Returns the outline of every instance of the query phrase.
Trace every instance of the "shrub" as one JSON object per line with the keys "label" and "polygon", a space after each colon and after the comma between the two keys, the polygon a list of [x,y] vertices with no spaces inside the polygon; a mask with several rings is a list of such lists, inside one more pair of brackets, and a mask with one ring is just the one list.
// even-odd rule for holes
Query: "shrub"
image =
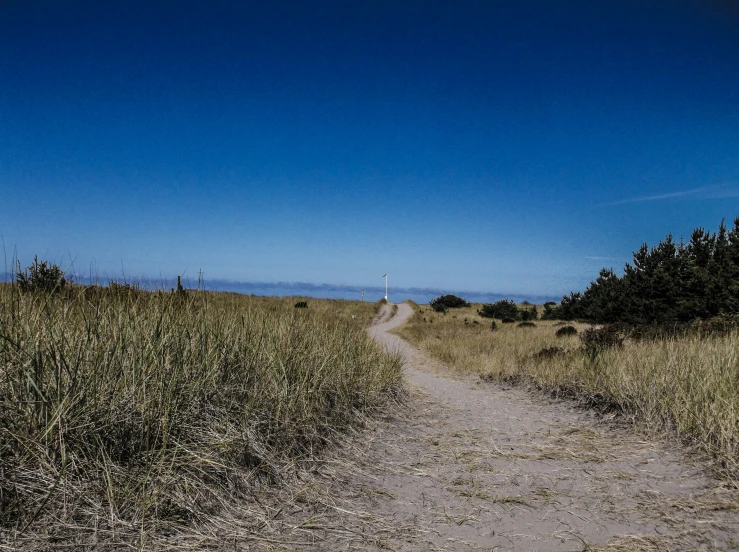
{"label": "shrub", "polygon": [[536,327],[536,324],[533,322],[527,321],[523,321],[518,324],[518,327]]}
{"label": "shrub", "polygon": [[67,282],[63,270],[57,265],[51,264],[47,261],[39,262],[35,255],[33,264],[22,271],[20,261],[18,261],[18,270],[16,273],[16,280],[22,292],[58,292],[63,290]]}
{"label": "shrub", "polygon": [[497,324],[495,320],[493,320],[491,326],[491,331],[493,331],[497,330]]}
{"label": "shrub", "polygon": [[535,306],[531,306],[533,307],[529,309],[519,309],[520,317],[522,321],[534,320],[538,320],[538,313]]}
{"label": "shrub", "polygon": [[517,321],[514,318],[506,317],[501,320],[503,324],[514,323]]}
{"label": "shrub", "polygon": [[309,308],[308,307],[308,303],[305,301],[300,301],[296,303],[295,302],[294,308],[301,309]]}
{"label": "shrub", "polygon": [[518,319],[520,315],[519,310],[514,301],[510,300],[501,300],[491,304],[483,304],[482,308],[477,312],[480,316],[488,318],[507,318]]}
{"label": "shrub", "polygon": [[704,337],[713,336],[722,336],[727,335],[739,327],[739,315],[735,314],[722,314],[714,318],[711,318],[707,320],[703,320],[691,325],[699,333]]}
{"label": "shrub", "polygon": [[554,334],[558,337],[563,337],[568,336],[575,335],[578,333],[576,328],[573,326],[570,325],[559,328]]}
{"label": "shrub", "polygon": [[139,283],[136,282],[132,283],[127,282],[122,284],[112,280],[108,283],[108,289],[109,293],[114,295],[121,294],[125,294],[138,292],[142,289]]}
{"label": "shrub", "polygon": [[623,346],[624,337],[622,337],[618,327],[611,325],[607,325],[600,328],[591,327],[585,330],[581,335],[581,340],[588,355],[593,359],[602,351],[611,348],[619,348]]}
{"label": "shrub", "polygon": [[541,316],[541,320],[554,320],[562,318],[561,311],[560,307],[556,306],[556,303],[552,302],[548,302],[544,304],[544,311]]}
{"label": "shrub", "polygon": [[449,294],[438,297],[430,302],[429,304],[432,309],[438,312],[444,312],[450,308],[459,308],[468,307],[471,305],[466,300],[454,295]]}

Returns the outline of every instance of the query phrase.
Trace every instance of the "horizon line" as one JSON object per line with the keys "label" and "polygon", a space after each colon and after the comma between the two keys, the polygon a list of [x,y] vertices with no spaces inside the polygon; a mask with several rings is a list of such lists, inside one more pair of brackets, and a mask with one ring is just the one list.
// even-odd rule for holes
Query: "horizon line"
{"label": "horizon line", "polygon": [[[290,282],[286,281],[268,282],[235,280],[226,278],[203,279],[203,290],[241,293],[248,294],[252,291],[296,291],[295,296],[302,296],[301,292],[359,294],[363,291],[370,294],[376,293],[384,297],[385,286],[365,286],[350,284],[313,283],[296,281]],[[391,295],[438,296],[449,294],[472,297],[509,298],[545,302],[561,296],[559,294],[527,293],[513,292],[507,293],[488,291],[460,290],[448,288],[432,287],[399,286],[390,288]],[[74,281],[88,285],[100,285],[107,286],[110,282],[123,283],[138,283],[150,290],[167,289],[177,278],[152,278],[98,277],[81,276],[74,274]],[[0,272],[2,283],[14,282],[15,273]],[[189,277],[182,279],[187,289],[197,289],[197,283],[193,284]],[[293,296],[281,292],[278,296]],[[254,295],[262,295],[259,293],[250,293]]]}

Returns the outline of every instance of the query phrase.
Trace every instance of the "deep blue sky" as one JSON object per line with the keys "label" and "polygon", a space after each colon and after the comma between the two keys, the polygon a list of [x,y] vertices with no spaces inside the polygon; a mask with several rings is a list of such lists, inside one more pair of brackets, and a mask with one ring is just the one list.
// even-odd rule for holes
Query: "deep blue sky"
{"label": "deep blue sky", "polygon": [[655,244],[668,233],[687,236],[697,225],[715,230],[721,219],[739,216],[739,13],[730,2],[599,0],[578,1],[156,2],[50,2],[0,0],[0,228],[9,258],[15,250],[25,266],[37,254],[85,273],[154,277],[205,272],[206,278],[269,282],[287,281],[378,286],[387,271],[391,285],[553,296],[584,288],[603,265],[619,269],[643,241]]}

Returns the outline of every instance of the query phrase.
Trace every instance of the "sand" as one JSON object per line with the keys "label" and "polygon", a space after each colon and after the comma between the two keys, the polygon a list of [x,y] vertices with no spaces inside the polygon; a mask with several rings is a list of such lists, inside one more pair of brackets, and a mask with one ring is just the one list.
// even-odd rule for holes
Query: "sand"
{"label": "sand", "polygon": [[736,490],[715,481],[700,463],[689,459],[678,444],[645,438],[625,423],[587,411],[568,401],[556,401],[537,392],[457,375],[389,331],[413,314],[410,305],[400,303],[396,316],[388,320],[386,313],[369,332],[383,346],[400,351],[406,359],[404,370],[408,394],[405,400],[373,426],[355,435],[344,448],[329,454],[288,503],[300,505],[274,516],[276,549],[309,550],[396,550],[401,551],[452,550],[739,550],[739,514]]}

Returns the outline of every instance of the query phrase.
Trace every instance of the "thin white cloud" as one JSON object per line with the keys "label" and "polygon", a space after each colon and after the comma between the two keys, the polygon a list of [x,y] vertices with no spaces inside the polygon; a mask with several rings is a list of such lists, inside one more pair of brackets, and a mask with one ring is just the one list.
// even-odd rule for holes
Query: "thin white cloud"
{"label": "thin white cloud", "polygon": [[669,199],[689,197],[700,199],[711,199],[739,197],[739,187],[728,184],[716,185],[699,187],[693,189],[646,196],[642,196],[601,204],[601,206],[612,206],[633,203],[651,201],[659,201]]}
{"label": "thin white cloud", "polygon": [[583,258],[587,260],[606,261],[618,261],[620,262],[626,260],[622,258],[609,257],[605,256],[584,256]]}
{"label": "thin white cloud", "polygon": [[715,199],[732,198],[739,197],[739,188],[726,186],[720,188],[713,192],[707,194],[705,197],[709,199]]}

